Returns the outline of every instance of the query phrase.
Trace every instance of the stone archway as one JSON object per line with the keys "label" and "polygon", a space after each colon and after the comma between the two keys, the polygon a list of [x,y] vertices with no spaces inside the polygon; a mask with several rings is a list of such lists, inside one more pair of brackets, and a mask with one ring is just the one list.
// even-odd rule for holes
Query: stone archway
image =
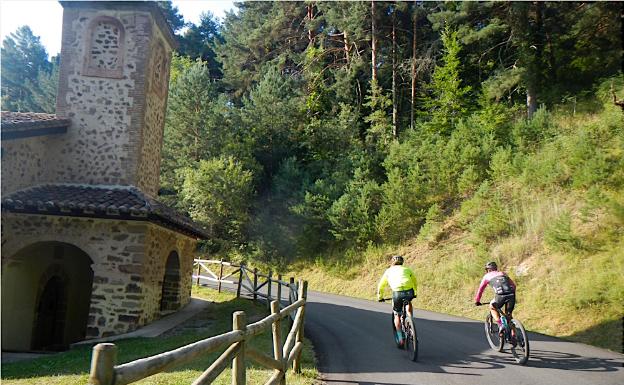
{"label": "stone archway", "polygon": [[162,285],[162,291],[160,305],[161,312],[176,311],[180,306],[180,287],[181,289],[180,261],[176,251],[172,251],[169,255],[166,262],[164,275]]}
{"label": "stone archway", "polygon": [[[37,300],[35,320],[33,327],[32,346],[32,350],[62,350],[65,346],[64,342],[65,326],[67,321],[66,317],[67,305],[67,290],[68,280],[61,270],[61,274],[45,274],[42,280],[41,292]],[[61,269],[59,265],[54,265],[53,270]]]}
{"label": "stone archway", "polygon": [[90,307],[93,278],[92,259],[81,249],[71,244],[53,241],[33,243],[3,260],[2,279],[2,349],[7,350],[23,351],[36,350],[63,350],[73,343],[85,338]]}

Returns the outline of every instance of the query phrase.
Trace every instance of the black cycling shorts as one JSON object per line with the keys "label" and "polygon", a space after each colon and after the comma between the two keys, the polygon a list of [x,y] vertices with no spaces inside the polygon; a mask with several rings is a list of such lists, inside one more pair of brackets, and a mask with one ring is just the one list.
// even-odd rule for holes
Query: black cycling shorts
{"label": "black cycling shorts", "polygon": [[415,298],[414,290],[412,289],[408,289],[410,290],[398,291],[393,291],[392,293],[393,305],[393,310],[398,313],[402,312],[402,308],[403,300],[410,300],[410,301],[414,298]]}
{"label": "black cycling shorts", "polygon": [[515,306],[515,293],[511,294],[501,295],[495,295],[494,299],[490,303],[495,307],[500,310],[504,304],[505,306],[505,312],[510,315],[513,311]]}

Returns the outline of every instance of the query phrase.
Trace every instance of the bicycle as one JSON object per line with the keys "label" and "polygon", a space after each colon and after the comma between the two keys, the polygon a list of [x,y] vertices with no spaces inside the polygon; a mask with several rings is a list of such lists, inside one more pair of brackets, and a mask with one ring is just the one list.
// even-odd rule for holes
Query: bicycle
{"label": "bicycle", "polygon": [[[394,322],[394,311],[391,315],[392,327],[392,331],[397,347],[406,351],[411,361],[417,361],[418,355],[418,341],[417,334],[412,315],[408,311],[408,306],[412,300],[403,300],[402,307],[403,310],[399,313],[401,329],[405,337],[403,345],[401,345],[396,333]],[[380,301],[392,300],[392,298],[384,298]]]}
{"label": "bicycle", "polygon": [[511,344],[511,351],[517,363],[524,365],[528,362],[530,350],[528,337],[524,327],[520,321],[514,318],[509,317],[507,313],[500,309],[496,309],[500,318],[502,326],[502,331],[497,322],[493,321],[492,315],[489,311],[484,323],[486,337],[491,348],[498,352],[502,352],[505,342]]}

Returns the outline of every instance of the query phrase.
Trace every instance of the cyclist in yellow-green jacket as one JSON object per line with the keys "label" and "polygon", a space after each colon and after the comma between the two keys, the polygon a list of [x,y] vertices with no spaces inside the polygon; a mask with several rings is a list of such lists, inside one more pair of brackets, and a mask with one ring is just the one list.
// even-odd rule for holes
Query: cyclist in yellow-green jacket
{"label": "cyclist in yellow-green jacket", "polygon": [[[414,273],[410,268],[403,266],[404,260],[402,256],[396,255],[391,258],[391,266],[385,271],[380,280],[378,285],[377,294],[378,301],[384,301],[382,295],[385,288],[389,285],[392,291],[393,308],[395,329],[397,334],[397,339],[401,346],[403,343],[403,336],[401,331],[399,315],[402,311],[402,306],[403,300],[412,300],[415,296],[417,285],[416,279]],[[411,302],[408,307],[409,315],[413,314]]]}

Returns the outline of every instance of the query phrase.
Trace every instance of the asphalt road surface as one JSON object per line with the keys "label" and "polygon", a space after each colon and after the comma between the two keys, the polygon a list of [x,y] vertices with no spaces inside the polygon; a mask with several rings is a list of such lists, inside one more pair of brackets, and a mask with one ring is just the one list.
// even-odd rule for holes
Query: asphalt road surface
{"label": "asphalt road surface", "polygon": [[[306,336],[312,340],[317,355],[322,382],[327,385],[352,384],[365,385],[399,385],[418,384],[435,385],[458,384],[464,385],[481,384],[530,385],[542,384],[555,385],[624,385],[624,355],[582,344],[573,343],[535,333],[529,333],[531,354],[527,366],[518,365],[507,347],[500,353],[493,351],[489,346],[485,337],[482,322],[438,313],[415,309],[415,323],[419,340],[419,351],[418,362],[410,362],[405,351],[397,349],[391,334],[391,306],[389,302],[383,303],[348,297],[309,291],[305,325]],[[236,290],[230,285],[223,285],[225,289]],[[413,306],[418,307],[417,298]]]}
{"label": "asphalt road surface", "polygon": [[322,380],[327,385],[344,384],[359,384],[363,385],[382,384],[425,384],[429,385],[446,384],[506,384],[593,385],[624,384],[624,355],[582,344],[567,342],[539,334],[529,333],[531,353],[527,366],[518,365],[507,348],[501,353],[493,351],[488,345],[483,329],[483,322],[415,309],[415,323],[420,343],[418,362],[410,362],[405,351],[397,349],[391,334],[390,304],[316,292],[309,292],[306,314],[306,334],[313,342],[317,353]]}

